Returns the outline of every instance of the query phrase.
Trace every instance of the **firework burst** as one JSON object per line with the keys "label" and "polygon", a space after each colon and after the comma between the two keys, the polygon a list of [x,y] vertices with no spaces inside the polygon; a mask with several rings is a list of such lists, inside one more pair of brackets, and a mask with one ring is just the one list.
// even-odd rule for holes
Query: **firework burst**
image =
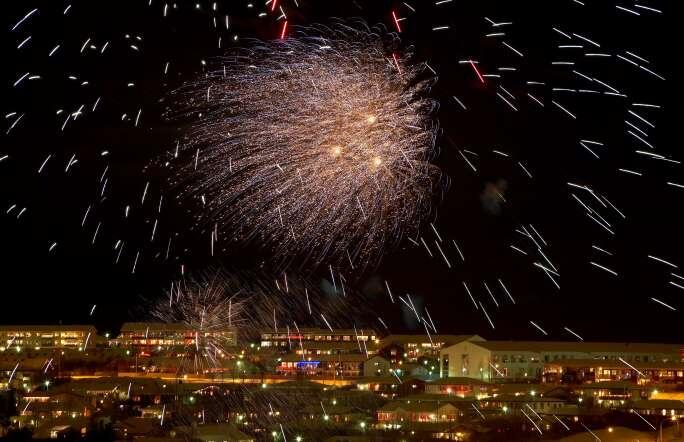
{"label": "firework burst", "polygon": [[340,25],[332,28],[322,27],[307,28],[296,37],[269,42],[255,42],[251,48],[218,60],[216,69],[177,92],[184,116],[192,119],[183,142],[190,160],[180,170],[183,197],[200,199],[205,206],[198,218],[209,226],[218,223],[226,232],[244,241],[257,240],[284,260],[296,255],[311,263],[345,260],[352,266],[376,262],[387,245],[396,242],[405,232],[413,231],[430,211],[432,193],[440,179],[439,170],[429,162],[434,155],[438,126],[433,117],[437,104],[426,95],[435,78],[429,78],[423,66],[410,63],[410,53],[391,51],[399,43],[389,33]]}
{"label": "firework burst", "polygon": [[167,300],[160,302],[152,312],[153,317],[170,324],[180,324],[186,333],[185,345],[181,359],[181,371],[203,372],[217,366],[220,359],[228,353],[227,347],[235,345],[235,336],[233,327],[240,325],[244,320],[241,314],[244,301],[239,300],[239,295],[229,291],[227,286],[215,278],[175,282],[169,291]]}

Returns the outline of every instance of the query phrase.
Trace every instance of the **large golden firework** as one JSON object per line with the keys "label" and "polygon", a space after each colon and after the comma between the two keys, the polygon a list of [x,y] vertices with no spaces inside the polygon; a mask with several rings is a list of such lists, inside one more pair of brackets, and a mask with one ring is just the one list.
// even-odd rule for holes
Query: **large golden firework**
{"label": "large golden firework", "polygon": [[339,25],[331,28],[319,26],[300,31],[295,37],[268,42],[256,42],[249,48],[217,61],[217,67],[179,91],[184,115],[192,118],[183,143],[189,160],[182,169],[183,196],[202,200],[201,220],[241,240],[255,240],[272,249],[275,258],[287,260],[295,256],[314,264],[342,261],[361,266],[377,261],[388,244],[397,242],[406,231],[414,231],[430,209],[432,191],[439,180],[439,170],[431,164],[438,127],[433,115],[437,104],[426,95],[434,80],[423,64],[412,64],[409,51],[391,50],[398,45],[395,36],[377,29]]}

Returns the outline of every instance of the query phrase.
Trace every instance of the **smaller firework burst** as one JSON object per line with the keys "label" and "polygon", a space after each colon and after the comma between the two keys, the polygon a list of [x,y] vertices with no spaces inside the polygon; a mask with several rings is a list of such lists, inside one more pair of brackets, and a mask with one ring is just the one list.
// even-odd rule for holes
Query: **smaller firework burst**
{"label": "smaller firework burst", "polygon": [[243,320],[241,315],[244,301],[239,299],[239,294],[232,291],[221,279],[216,277],[174,282],[165,300],[160,302],[152,311],[153,317],[170,324],[179,324],[185,328],[186,337],[184,349],[179,353],[180,371],[185,372],[203,373],[219,366],[220,359],[229,354],[227,347],[235,345],[235,329]]}

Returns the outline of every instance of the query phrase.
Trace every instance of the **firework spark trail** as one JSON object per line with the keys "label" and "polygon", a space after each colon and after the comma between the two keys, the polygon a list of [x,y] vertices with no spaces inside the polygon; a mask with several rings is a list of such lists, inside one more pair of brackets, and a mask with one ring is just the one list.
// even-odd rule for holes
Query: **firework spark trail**
{"label": "firework spark trail", "polygon": [[[188,152],[203,152],[196,165],[181,166],[179,182],[188,186],[180,192],[187,198],[207,197],[201,221],[222,223],[224,228],[247,241],[257,239],[271,249],[277,259],[299,254],[313,264],[346,256],[359,264],[376,263],[386,246],[397,242],[404,231],[414,230],[430,211],[431,195],[440,178],[438,169],[428,162],[433,157],[437,125],[432,116],[436,103],[424,96],[435,78],[426,76],[424,65],[412,65],[409,53],[400,57],[388,55],[383,40],[369,29],[362,30],[340,25],[333,28],[309,28],[296,37],[274,42],[255,42],[251,49],[220,59],[220,67],[174,94],[183,101],[184,116],[196,118],[187,130],[185,146]],[[205,99],[210,88],[210,100]]]}

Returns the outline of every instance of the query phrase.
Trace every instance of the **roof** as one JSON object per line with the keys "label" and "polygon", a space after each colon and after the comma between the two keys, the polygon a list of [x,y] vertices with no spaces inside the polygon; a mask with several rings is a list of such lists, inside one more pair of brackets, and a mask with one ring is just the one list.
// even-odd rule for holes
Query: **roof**
{"label": "roof", "polygon": [[65,325],[59,324],[61,325],[0,325],[0,332],[23,331],[32,331],[45,332],[58,331],[62,332],[67,331],[81,331],[93,333],[96,332],[96,328],[92,325]]}
{"label": "roof", "polygon": [[630,406],[630,408],[635,409],[639,409],[643,410],[650,409],[667,409],[684,410],[684,401],[677,400],[659,399],[652,400],[641,400],[633,402]]}
{"label": "roof", "polygon": [[82,411],[87,408],[93,408],[86,397],[71,393],[60,393],[49,396],[47,401],[29,401],[23,410],[33,412],[48,411],[54,411],[58,410],[65,411]]}
{"label": "roof", "polygon": [[413,401],[449,403],[455,406],[469,406],[477,400],[473,397],[465,397],[465,398],[454,395],[437,394],[425,393],[416,393],[403,397],[402,400],[407,401]]}
{"label": "roof", "polygon": [[312,362],[316,361],[325,362],[339,361],[350,362],[363,362],[368,359],[365,354],[345,354],[323,355],[317,355],[305,356],[304,360],[301,355],[293,354],[286,354],[281,359],[282,362]]}
{"label": "roof", "polygon": [[12,371],[16,365],[18,372],[27,371],[42,371],[46,364],[46,357],[27,358],[23,359],[15,353],[15,354],[10,353],[7,356],[0,358],[0,371]]}
{"label": "roof", "polygon": [[222,440],[239,441],[251,441],[255,439],[238,430],[234,425],[226,423],[216,424],[200,425],[191,427],[185,426],[176,428],[177,431],[187,434],[190,434],[195,437],[205,437],[209,436],[220,435]]}
{"label": "roof", "polygon": [[437,379],[433,381],[428,382],[427,385],[488,385],[488,382],[479,380],[474,378],[464,377],[449,377]]}
{"label": "roof", "polygon": [[113,425],[122,431],[125,429],[127,434],[130,436],[145,435],[150,435],[154,430],[159,428],[159,420],[155,418],[131,417],[117,422]]}
{"label": "roof", "polygon": [[[291,331],[290,334],[315,334],[329,336],[341,335],[366,336],[377,336],[376,330],[370,329],[335,329],[332,331],[327,328],[300,328],[298,333]],[[278,335],[287,333],[282,331],[278,332],[271,330],[266,331],[261,331],[261,335],[270,334],[270,335],[274,334]]]}
{"label": "roof", "polygon": [[280,382],[272,384],[269,384],[269,389],[291,389],[300,390],[304,389],[319,390],[323,390],[327,388],[325,385],[320,383],[309,380],[292,380],[290,381]]}
{"label": "roof", "polygon": [[478,341],[473,344],[492,351],[544,352],[595,352],[618,353],[671,353],[678,354],[684,348],[684,344],[633,343],[588,342],[564,341]]}
{"label": "roof", "polygon": [[549,397],[538,395],[525,395],[505,394],[501,394],[496,396],[497,397],[492,396],[485,398],[479,400],[485,402],[522,402],[527,403],[550,402],[565,402],[565,400],[563,399],[553,397]]}
{"label": "roof", "polygon": [[558,416],[601,416],[612,412],[612,410],[608,408],[598,407],[580,407],[576,405],[565,405],[548,412],[539,411],[540,414],[554,414]]}
{"label": "roof", "polygon": [[499,394],[510,394],[521,393],[525,394],[533,392],[536,394],[543,395],[557,389],[564,388],[562,385],[551,384],[519,383],[504,383],[498,384],[490,384],[491,386],[490,390]]}
{"label": "roof", "polygon": [[[306,350],[314,349],[327,350],[336,349],[357,350],[361,347],[361,352],[364,347],[362,341],[357,342],[356,340],[352,341],[317,341],[307,340],[301,342],[301,346]],[[290,340],[291,348],[299,350],[300,348],[300,343],[299,339],[293,338]],[[366,348],[374,348],[375,344],[371,341],[366,343]]]}
{"label": "roof", "polygon": [[443,343],[449,345],[468,340],[477,341],[477,342],[484,341],[484,339],[477,335],[460,335],[438,334],[433,335],[421,334],[392,334],[381,339],[382,345],[414,343],[423,343],[427,342],[438,343]]}
{"label": "roof", "polygon": [[376,377],[372,376],[370,377],[364,377],[357,380],[356,381],[357,384],[398,384],[414,382],[421,382],[423,383],[426,382],[416,377],[408,376],[402,377],[400,381],[396,376],[378,376]]}
{"label": "roof", "polygon": [[447,402],[439,403],[431,401],[408,401],[403,400],[399,401],[392,401],[379,408],[378,411],[383,412],[394,412],[392,411],[402,410],[410,412],[438,412],[441,408],[446,407],[456,408],[453,405]]}
{"label": "roof", "polygon": [[89,422],[89,418],[81,417],[73,418],[65,416],[54,418],[49,418],[41,420],[33,435],[33,439],[49,439],[51,430],[63,431],[69,428],[79,429],[88,427]]}
{"label": "roof", "polygon": [[341,405],[327,405],[322,408],[320,403],[313,404],[313,403],[300,409],[299,412],[305,414],[322,414],[325,410],[325,414],[330,415],[339,415],[360,414],[364,414],[357,409],[353,408],[349,406]]}
{"label": "roof", "polygon": [[[610,427],[592,430],[593,436],[588,434],[586,431],[576,433],[570,436],[565,437],[557,440],[565,442],[589,442],[593,440],[604,441],[628,441],[653,440],[654,436],[652,431],[637,431],[629,428],[616,426],[617,427]],[[663,429],[663,440],[679,440],[677,439],[671,439],[667,433],[667,429]]]}
{"label": "roof", "polygon": [[[148,322],[125,322],[121,328],[121,332],[145,332],[149,331],[153,332],[160,331],[178,331],[176,332],[192,331],[196,330],[191,325],[183,323]],[[210,330],[213,332],[228,332],[236,330],[233,328],[226,327],[225,329],[217,330]]]}
{"label": "roof", "polygon": [[578,390],[591,389],[612,389],[635,390],[641,390],[646,388],[635,383],[624,381],[602,381],[598,382],[594,382],[580,385],[573,387]]}
{"label": "roof", "polygon": [[[546,366],[556,366],[580,368],[594,367],[609,368],[629,368],[626,364],[616,359],[559,359],[545,363]],[[640,369],[684,369],[684,363],[675,361],[663,362],[664,361],[646,362],[629,361],[629,363],[634,367]]]}

